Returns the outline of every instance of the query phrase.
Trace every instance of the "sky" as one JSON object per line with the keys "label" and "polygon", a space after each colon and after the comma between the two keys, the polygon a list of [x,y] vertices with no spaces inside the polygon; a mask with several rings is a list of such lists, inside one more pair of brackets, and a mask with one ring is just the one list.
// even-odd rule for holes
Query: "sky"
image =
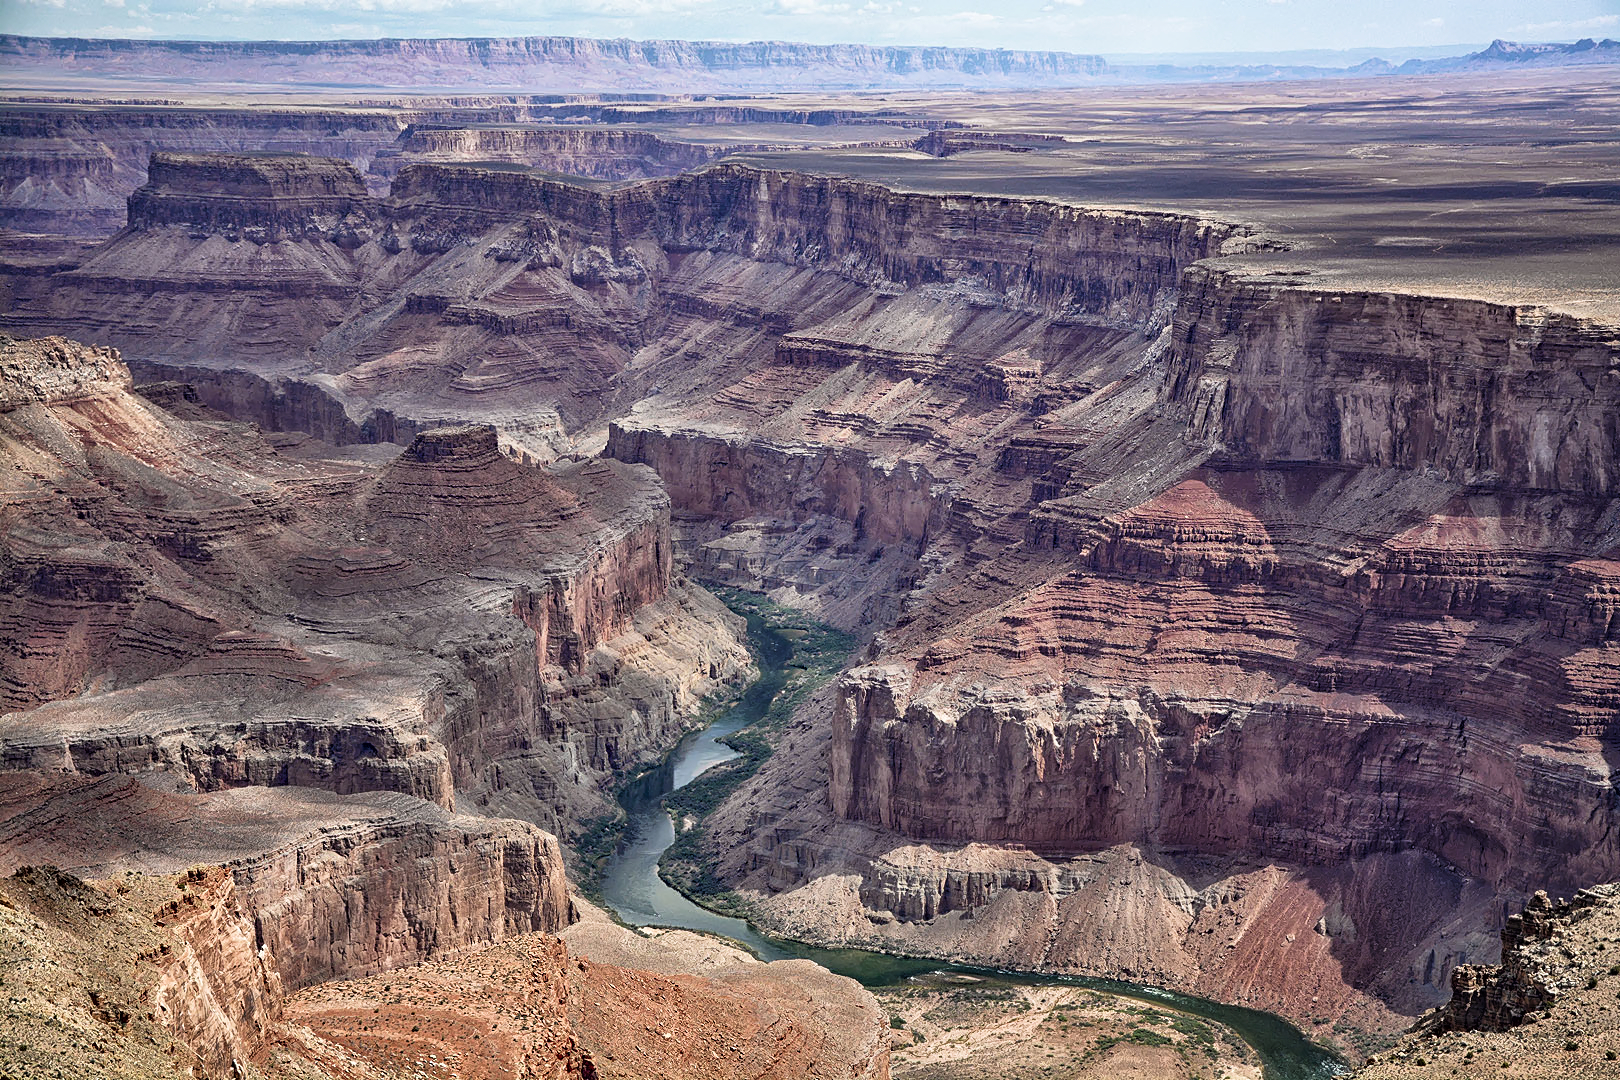
{"label": "sky", "polygon": [[755,40],[973,46],[1110,54],[1242,52],[1479,44],[1498,38],[1521,41],[1555,41],[1620,36],[1620,0],[766,0],[750,3],[733,0],[205,0],[0,0],[0,32],[57,36],[299,40],[343,38],[512,36],[554,34],[605,37]]}

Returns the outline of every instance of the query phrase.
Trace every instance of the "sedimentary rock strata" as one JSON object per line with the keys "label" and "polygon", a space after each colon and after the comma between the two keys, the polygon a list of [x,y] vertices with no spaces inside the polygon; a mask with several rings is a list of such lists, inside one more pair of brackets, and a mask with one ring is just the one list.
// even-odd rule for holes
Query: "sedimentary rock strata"
{"label": "sedimentary rock strata", "polygon": [[[196,162],[195,232],[152,215],[11,305],[6,324],[106,338],[163,377],[195,373],[199,401],[230,410],[236,369],[320,391],[358,438],[385,413],[414,447],[362,480],[322,480],[324,505],[365,519],[351,554],[300,562],[299,624],[416,594],[462,574],[506,574],[537,533],[574,529],[569,491],[616,491],[647,473],[603,461],[524,471],[502,448],[543,460],[597,450],[656,469],[670,501],[569,540],[591,556],[501,595],[531,652],[467,645],[440,714],[420,709],[462,796],[503,810],[552,801],[569,782],[531,754],[535,732],[561,739],[596,778],[627,762],[625,731],[590,699],[630,622],[644,641],[675,551],[718,579],[761,587],[868,637],[862,663],[804,712],[779,755],[709,824],[720,869],[768,925],[803,936],[1159,981],[1282,1011],[1388,1029],[1443,999],[1453,966],[1490,959],[1505,899],[1620,875],[1611,764],[1619,704],[1615,480],[1620,463],[1614,326],[1564,311],[1386,288],[1342,289],[1233,255],[1272,244],[1250,226],[1202,215],[1082,208],[1034,199],[926,194],[733,162],[632,185],[580,185],[525,170],[413,163],[341,228],[234,241],[208,217],[207,163]],[[219,331],[183,336],[132,309],[137,280]],[[635,727],[674,732],[654,694]],[[452,542],[463,518],[478,523],[475,545]]]}
{"label": "sedimentary rock strata", "polygon": [[203,790],[258,784],[297,784],[341,792],[396,790],[447,806],[495,801],[555,827],[600,810],[596,779],[646,760],[677,734],[699,696],[743,662],[723,608],[672,578],[667,501],[645,470],[616,463],[576,463],[549,474],[507,459],[488,428],[430,430],[386,465],[283,454],[236,426],[177,420],[131,392],[117,356],[65,343],[8,342],[5,439],[12,462],[6,533],[15,601],[8,606],[4,759],[8,767],[100,774],[164,770]]}
{"label": "sedimentary rock strata", "polygon": [[462,127],[416,123],[401,134],[394,144],[375,154],[368,173],[378,180],[389,181],[408,165],[441,162],[499,162],[536,167],[577,176],[616,181],[674,175],[732,154],[773,148],[771,144],[745,141],[706,143],[684,142],[635,129],[483,125]]}
{"label": "sedimentary rock strata", "polygon": [[162,791],[127,776],[58,777],[0,772],[0,800],[10,819],[0,834],[0,870],[47,863],[86,877],[114,877],[128,869],[167,875],[196,866],[224,866],[250,927],[250,939],[272,962],[279,986],[289,993],[329,979],[398,968],[448,952],[519,934],[558,931],[570,921],[571,903],[557,839],[526,822],[450,814],[426,801],[390,792],[342,797],[307,787],[245,787],[199,795]]}

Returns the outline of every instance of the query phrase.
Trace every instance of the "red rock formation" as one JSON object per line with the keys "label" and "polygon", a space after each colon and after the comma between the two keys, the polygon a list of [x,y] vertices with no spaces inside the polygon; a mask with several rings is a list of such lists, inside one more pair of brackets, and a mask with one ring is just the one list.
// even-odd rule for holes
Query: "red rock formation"
{"label": "red rock formation", "polygon": [[111,353],[11,342],[0,425],[15,464],[5,522],[17,600],[0,618],[13,643],[2,669],[15,711],[0,721],[0,758],[9,768],[56,769],[92,774],[165,769],[204,791],[256,783],[312,785],[343,793],[392,789],[451,806],[457,785],[470,798],[558,826],[601,811],[598,778],[647,760],[678,735],[702,692],[744,660],[719,604],[671,581],[668,504],[647,469],[612,462],[575,464],[548,473],[508,460],[487,427],[431,432],[385,468],[287,457],[217,425],[178,421],[128,392],[128,377]]}
{"label": "red rock formation", "polygon": [[[434,1055],[469,1076],[756,1076],[819,1072],[878,1078],[886,1075],[886,1018],[864,989],[802,961],[766,965],[710,939],[684,934],[660,943],[611,925],[597,912],[566,947],[554,935],[574,917],[556,841],[525,823],[456,816],[398,794],[343,797],[303,788],[250,788],[206,795],[168,795],[123,777],[88,781],[0,773],[0,869],[45,858],[112,878],[98,890],[56,869],[25,868],[0,883],[0,953],[18,947],[51,961],[26,966],[48,977],[8,978],[7,1019],[36,1046],[62,1016],[86,996],[105,1027],[63,1049],[86,1075],[101,1075],[88,1046],[115,1049],[128,1074],[169,1076],[145,1045],[152,1042],[204,1077],[230,1077],[250,1065],[270,1075],[346,1076],[405,1067]],[[70,939],[9,916],[20,904]],[[225,857],[228,865],[174,868]],[[647,1024],[668,1037],[647,1045]]]}
{"label": "red rock formation", "polygon": [[427,802],[398,794],[338,796],[305,787],[249,787],[201,795],[162,794],[128,777],[48,778],[35,773],[0,773],[0,801],[10,817],[0,837],[0,869],[47,863],[84,875],[114,876],[133,866],[150,873],[174,873],[197,864],[225,864],[247,921],[246,938],[271,964],[287,992],[336,977],[389,970],[477,944],[534,932],[555,933],[570,921],[571,903],[557,839],[524,822],[450,814]]}

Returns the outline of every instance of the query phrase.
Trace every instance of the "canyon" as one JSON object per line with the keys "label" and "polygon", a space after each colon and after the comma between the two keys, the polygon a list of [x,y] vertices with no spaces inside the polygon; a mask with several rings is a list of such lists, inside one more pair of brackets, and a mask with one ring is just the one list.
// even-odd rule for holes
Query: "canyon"
{"label": "canyon", "polygon": [[[0,254],[0,509],[6,600],[0,607],[0,866],[14,910],[75,936],[90,907],[190,944],[138,977],[177,987],[185,1016],[131,1037],[207,1039],[210,1069],[388,1069],[428,1052],[495,1076],[521,1058],[536,1075],[681,1075],[699,1067],[886,1075],[889,1020],[865,991],[799,960],[763,965],[701,940],[615,928],[570,889],[571,845],[615,812],[612,788],[663,757],[711,697],[748,677],[741,622],[704,585],[745,588],[856,636],[857,653],[775,733],[770,758],[702,822],[714,876],[761,930],[798,940],[1038,971],[1119,977],[1276,1012],[1378,1070],[1387,1041],[1437,1006],[1502,1027],[1544,1008],[1514,966],[1549,891],[1591,909],[1620,871],[1620,502],[1620,304],[1616,304],[1613,88],[1529,72],[1518,83],[1396,84],[1411,96],[1374,108],[1350,82],[1256,104],[1252,86],[1119,96],[616,102],[450,98],[332,103],[215,107],[14,102]],[[1244,140],[1244,155],[1141,145],[1169,128],[1190,148]],[[1308,161],[1293,187],[1267,179],[1280,160]],[[1491,100],[1490,131],[1456,126]]]}

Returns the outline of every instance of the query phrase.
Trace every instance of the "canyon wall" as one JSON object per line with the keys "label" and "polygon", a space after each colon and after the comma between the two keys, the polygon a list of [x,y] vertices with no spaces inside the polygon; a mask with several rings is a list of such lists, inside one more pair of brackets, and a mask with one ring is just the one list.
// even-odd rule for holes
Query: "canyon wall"
{"label": "canyon wall", "polygon": [[[375,407],[415,422],[431,406],[494,426],[429,435],[376,476],[305,483],[336,506],[366,508],[366,543],[304,560],[296,616],[331,621],[331,604],[410,605],[381,584],[510,571],[514,552],[533,562],[536,521],[592,556],[510,580],[493,605],[504,621],[441,648],[443,713],[429,723],[466,807],[548,807],[637,758],[631,731],[674,733],[681,679],[726,672],[724,651],[684,645],[688,674],[637,684],[614,632],[658,641],[672,601],[672,548],[865,635],[865,663],[798,718],[792,745],[711,822],[719,871],[780,931],[986,961],[1141,975],[1286,1011],[1387,1029],[1438,1001],[1453,965],[1489,959],[1502,902],[1620,873],[1612,767],[1620,689],[1613,328],[1546,310],[1387,290],[1331,291],[1302,277],[1238,272],[1221,258],[1268,244],[1247,228],[1193,216],[1085,210],[1033,200],[899,193],[876,185],[727,164],[613,189],[519,171],[420,163],[401,170],[387,199],[365,201],[353,248],[310,233],[257,246],[154,222],[131,228],[6,319],[30,326],[110,325],[125,274],[161,250],[196,259],[194,278],[169,285],[203,311],[226,276],[216,254],[256,247],[267,269],[324,259],[353,290],[318,333],[248,336],[231,362],[330,387],[351,417]],[[534,482],[501,452],[551,408],[563,445],[651,465],[671,502],[622,495],[591,504],[632,507],[602,532],[571,511],[569,475],[606,494],[653,483],[630,465],[567,463]],[[194,339],[142,326],[131,351],[169,365]],[[598,574],[624,578],[637,608],[618,607]],[[1091,933],[1116,902],[1134,913],[1117,931]],[[601,679],[624,689],[610,706],[592,687]]]}
{"label": "canyon wall", "polygon": [[326,980],[405,966],[439,954],[536,930],[554,933],[569,922],[570,900],[557,838],[522,822],[462,816],[435,822],[418,812],[417,819],[329,828],[306,840],[261,855],[237,859],[230,870],[254,916],[258,942],[270,950],[289,992]]}
{"label": "canyon wall", "polygon": [[[206,795],[173,794],[124,777],[87,778],[0,772],[0,800],[8,819],[0,838],[0,865],[19,882],[57,882],[58,901],[77,896],[106,924],[116,923],[130,904],[135,925],[121,936],[115,925],[78,929],[87,936],[108,935],[109,968],[79,973],[81,984],[63,989],[104,1003],[114,1034],[139,1014],[184,1043],[204,1076],[234,1076],[235,1063],[264,1065],[279,1040],[287,998],[312,983],[403,967],[504,939],[561,930],[573,916],[557,840],[526,823],[451,815],[423,801],[396,795],[337,796],[304,788],[246,788]],[[115,967],[130,949],[137,1000],[124,1002]],[[110,876],[104,895],[56,869]]]}
{"label": "canyon wall", "polygon": [[[7,977],[6,1032],[19,1041],[13,1060],[29,1068],[47,1060],[87,1077],[345,1077],[396,1068],[401,1056],[477,1063],[517,1074],[555,1078],[798,1075],[886,1076],[886,1017],[859,985],[801,961],[767,965],[708,937],[684,934],[652,940],[610,923],[602,913],[571,901],[556,840],[523,822],[459,816],[398,794],[343,797],[299,788],[247,788],[203,795],[178,794],[122,777],[82,778],[0,772],[0,868],[15,874],[0,878],[0,949],[34,958]],[[650,1046],[642,1033],[650,1026],[667,1036]]]}
{"label": "canyon wall", "polygon": [[415,124],[401,133],[397,141],[373,156],[369,175],[389,182],[408,165],[438,162],[503,162],[596,179],[620,181],[672,175],[701,166],[729,154],[770,149],[770,144],[755,142],[694,143],[665,138],[651,132],[628,129],[565,127],[461,127]]}
{"label": "canyon wall", "polygon": [[611,461],[574,462],[549,472],[510,460],[487,425],[428,429],[386,465],[317,457],[284,458],[241,426],[180,420],[135,395],[117,354],[65,342],[3,342],[6,378],[0,436],[12,460],[5,570],[17,596],[0,621],[10,645],[2,668],[9,712],[0,721],[0,761],[7,767],[84,774],[167,772],[204,791],[255,785],[306,785],[343,793],[396,790],[451,808],[457,796],[563,830],[605,810],[602,784],[616,772],[648,763],[680,735],[702,696],[746,666],[736,616],[673,574],[669,505],[650,469]]}
{"label": "canyon wall", "polygon": [[416,166],[399,173],[389,205],[391,217],[453,235],[481,232],[518,212],[544,212],[565,235],[584,243],[609,245],[614,258],[654,241],[667,252],[720,251],[765,261],[823,269],[873,288],[906,288],[959,282],[989,291],[1000,304],[1129,325],[1164,321],[1181,267],[1221,251],[1229,240],[1242,244],[1243,229],[1223,222],[1165,213],[1085,210],[1043,201],[971,195],[951,196],[906,193],[859,181],[720,164],[699,172],[601,193],[540,176],[456,166]]}
{"label": "canyon wall", "polygon": [[128,223],[137,228],[174,226],[227,234],[239,233],[254,242],[313,234],[354,243],[356,239],[344,233],[344,226],[363,217],[370,207],[361,173],[347,162],[305,156],[272,154],[202,155],[156,152],[149,161],[147,183],[129,197]]}
{"label": "canyon wall", "polygon": [[1234,464],[1299,463],[1434,469],[1461,483],[1481,488],[1612,496],[1620,482],[1620,377],[1613,369],[1616,329],[1540,308],[1395,293],[1287,288],[1202,266],[1188,273],[1176,316],[1166,400],[1186,416],[1190,435],[1216,443]]}
{"label": "canyon wall", "polygon": [[684,515],[732,523],[752,516],[789,511],[798,521],[821,515],[851,523],[857,540],[908,545],[920,552],[927,543],[931,529],[938,531],[948,507],[948,495],[940,492],[925,469],[905,462],[882,464],[863,454],[811,445],[776,446],[740,433],[715,434],[614,424],[610,426],[606,454],[621,460],[645,463],[655,469]]}

